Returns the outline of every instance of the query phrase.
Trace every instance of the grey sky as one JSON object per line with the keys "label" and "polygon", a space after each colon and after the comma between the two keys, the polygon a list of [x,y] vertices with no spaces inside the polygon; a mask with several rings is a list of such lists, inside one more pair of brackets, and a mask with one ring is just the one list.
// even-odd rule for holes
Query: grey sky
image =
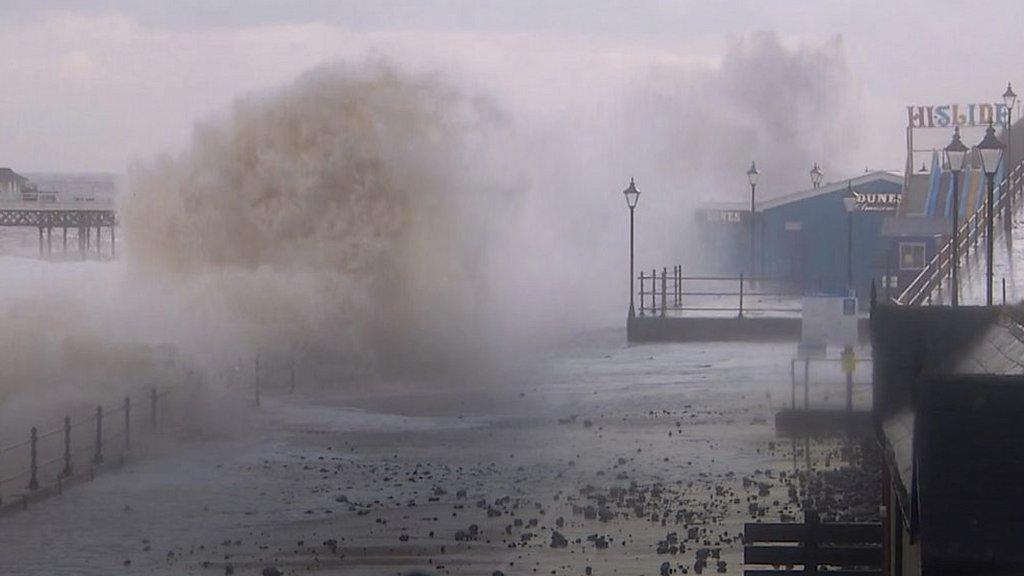
{"label": "grey sky", "polygon": [[[1017,80],[1015,61],[1024,46],[1014,22],[1021,21],[1024,5],[1013,0],[962,3],[915,0],[897,3],[876,1],[801,2],[793,1],[551,1],[533,0],[478,1],[254,0],[3,0],[0,4],[0,63],[7,87],[0,96],[0,164],[23,170],[122,170],[132,159],[181,150],[187,143],[194,123],[226,108],[237,95],[288,82],[309,67],[333,61],[383,54],[417,70],[450,70],[483,90],[504,95],[514,107],[550,115],[581,109],[580,100],[598,99],[648,66],[714,66],[733,37],[759,30],[777,31],[788,44],[820,44],[840,34],[852,74],[859,81],[866,136],[848,162],[879,167],[900,167],[904,104],[996,99],[1008,80]],[[589,101],[582,108],[598,109],[601,103]]]}

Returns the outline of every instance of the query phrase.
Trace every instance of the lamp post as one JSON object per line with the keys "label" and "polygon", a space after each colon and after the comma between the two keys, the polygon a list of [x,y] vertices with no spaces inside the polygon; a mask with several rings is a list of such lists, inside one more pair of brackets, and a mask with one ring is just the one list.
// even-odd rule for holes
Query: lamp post
{"label": "lamp post", "polygon": [[951,305],[957,307],[959,302],[958,296],[959,290],[958,275],[959,253],[959,227],[958,223],[959,209],[959,185],[960,175],[966,161],[968,149],[961,141],[959,126],[954,128],[954,134],[950,143],[944,150],[947,164],[952,173],[953,179],[951,249]]}
{"label": "lamp post", "polygon": [[981,158],[983,169],[986,175],[987,182],[986,203],[986,241],[987,263],[986,290],[986,305],[993,305],[993,282],[994,278],[993,257],[994,248],[993,229],[993,209],[994,181],[995,175],[1002,158],[1005,145],[996,138],[992,122],[990,122],[983,139],[976,147]]}
{"label": "lamp post", "polygon": [[810,172],[811,181],[814,189],[820,188],[824,176],[823,172],[817,163],[814,164]]}
{"label": "lamp post", "polygon": [[635,314],[634,293],[635,293],[634,284],[634,212],[641,192],[636,188],[634,179],[632,177],[628,188],[623,191],[629,211],[630,219],[630,242],[629,246],[630,252],[630,266],[629,270],[630,278],[630,297],[629,318],[634,318]]}
{"label": "lamp post", "polygon": [[[1014,168],[1012,153],[1012,112],[1017,100],[1017,95],[1013,92],[1011,84],[1008,82],[1006,90],[1002,96],[1004,103],[1007,108],[1007,122],[1006,126],[1007,134],[1007,148],[1006,152],[1007,162],[1007,175],[1010,176],[1010,170]],[[1012,201],[1012,186],[1009,185],[1005,193],[1008,194],[1005,205],[1004,223],[1008,231],[1011,227]]]}
{"label": "lamp post", "polygon": [[857,200],[852,186],[852,182],[848,180],[848,184],[847,191],[843,198],[844,207],[847,213],[847,279],[847,291],[848,295],[854,290],[853,277],[852,255],[853,229],[853,215],[857,208]]}
{"label": "lamp post", "polygon": [[746,172],[751,189],[750,204],[750,259],[749,276],[754,277],[755,261],[755,197],[756,189],[759,173],[756,167],[756,163],[752,161],[750,169]]}

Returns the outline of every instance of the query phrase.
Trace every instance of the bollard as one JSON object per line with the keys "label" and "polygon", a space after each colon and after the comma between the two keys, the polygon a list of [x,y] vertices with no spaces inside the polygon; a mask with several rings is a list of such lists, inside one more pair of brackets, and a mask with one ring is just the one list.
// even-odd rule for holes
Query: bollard
{"label": "bollard", "polygon": [[1002,279],[1002,303],[1005,307],[1006,303],[1006,280],[1004,276]]}
{"label": "bollard", "polygon": [[65,416],[64,423],[64,453],[63,457],[64,461],[64,466],[58,478],[70,477],[72,475],[71,452],[71,421],[70,416]]}
{"label": "bollard", "polygon": [[155,388],[152,388],[150,393],[151,415],[151,429],[156,432],[157,426],[157,392]]}
{"label": "bollard", "polygon": [[661,282],[661,317],[664,318],[666,314],[667,302],[667,267],[663,267],[663,270]]}
{"label": "bollard", "polygon": [[741,271],[739,278],[739,300],[738,315],[741,319],[743,316],[743,309],[744,287],[744,275]]}
{"label": "bollard", "polygon": [[130,396],[126,396],[124,400],[124,406],[125,418],[124,422],[125,428],[125,440],[124,449],[126,453],[131,448],[131,436],[130,419],[131,407]]}
{"label": "bollard", "polygon": [[36,491],[39,487],[37,475],[38,470],[37,465],[37,451],[38,433],[36,427],[32,427],[30,433],[30,480],[27,488],[31,491]]}
{"label": "bollard", "polygon": [[96,427],[95,450],[93,459],[93,463],[100,464],[103,462],[102,449],[102,425],[103,415],[102,406],[97,406],[95,420],[96,418]]}

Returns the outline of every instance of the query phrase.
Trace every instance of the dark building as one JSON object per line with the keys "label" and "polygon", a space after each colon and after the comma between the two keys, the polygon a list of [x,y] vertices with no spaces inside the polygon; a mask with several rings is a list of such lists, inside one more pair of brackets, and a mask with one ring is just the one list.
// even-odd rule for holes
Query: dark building
{"label": "dark building", "polygon": [[1021,309],[1004,307],[906,307],[880,305],[872,312],[871,329],[874,359],[873,416],[885,463],[883,489],[885,552],[890,576],[1024,574],[1024,488],[1020,481],[1024,472],[1024,428],[1019,425],[1019,416],[1024,409],[1024,329]]}
{"label": "dark building", "polygon": [[[698,209],[697,218],[702,243],[701,252],[707,255],[702,264],[710,273],[736,275],[740,273],[788,281],[798,293],[846,295],[848,268],[852,268],[852,286],[860,297],[866,297],[872,281],[886,274],[888,242],[881,235],[883,222],[900,205],[903,177],[886,171],[874,171],[853,178],[757,202],[754,218],[754,270],[750,271],[750,204],[706,204]],[[852,193],[852,211],[848,212],[844,198]]]}

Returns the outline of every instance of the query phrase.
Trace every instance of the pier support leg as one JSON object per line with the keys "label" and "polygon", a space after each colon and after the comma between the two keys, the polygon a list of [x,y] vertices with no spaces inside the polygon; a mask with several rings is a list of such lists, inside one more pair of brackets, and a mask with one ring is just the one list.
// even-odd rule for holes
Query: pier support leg
{"label": "pier support leg", "polygon": [[111,257],[112,259],[116,258],[116,248],[115,231],[115,227],[111,225],[110,229],[111,247]]}
{"label": "pier support leg", "polygon": [[804,376],[804,408],[806,411],[809,407],[809,358],[805,359]]}
{"label": "pier support leg", "polygon": [[63,227],[63,251],[66,255],[67,251],[67,234],[68,230],[67,227]]}
{"label": "pier support leg", "polygon": [[44,234],[42,225],[38,228],[39,236],[39,255],[41,259],[44,257],[44,243],[43,234]]}
{"label": "pier support leg", "polygon": [[791,409],[795,409],[796,403],[796,390],[795,369],[795,365],[796,359],[791,359]]}
{"label": "pier support leg", "polygon": [[47,254],[48,258],[52,256],[52,227],[47,227],[46,231],[47,241]]}

